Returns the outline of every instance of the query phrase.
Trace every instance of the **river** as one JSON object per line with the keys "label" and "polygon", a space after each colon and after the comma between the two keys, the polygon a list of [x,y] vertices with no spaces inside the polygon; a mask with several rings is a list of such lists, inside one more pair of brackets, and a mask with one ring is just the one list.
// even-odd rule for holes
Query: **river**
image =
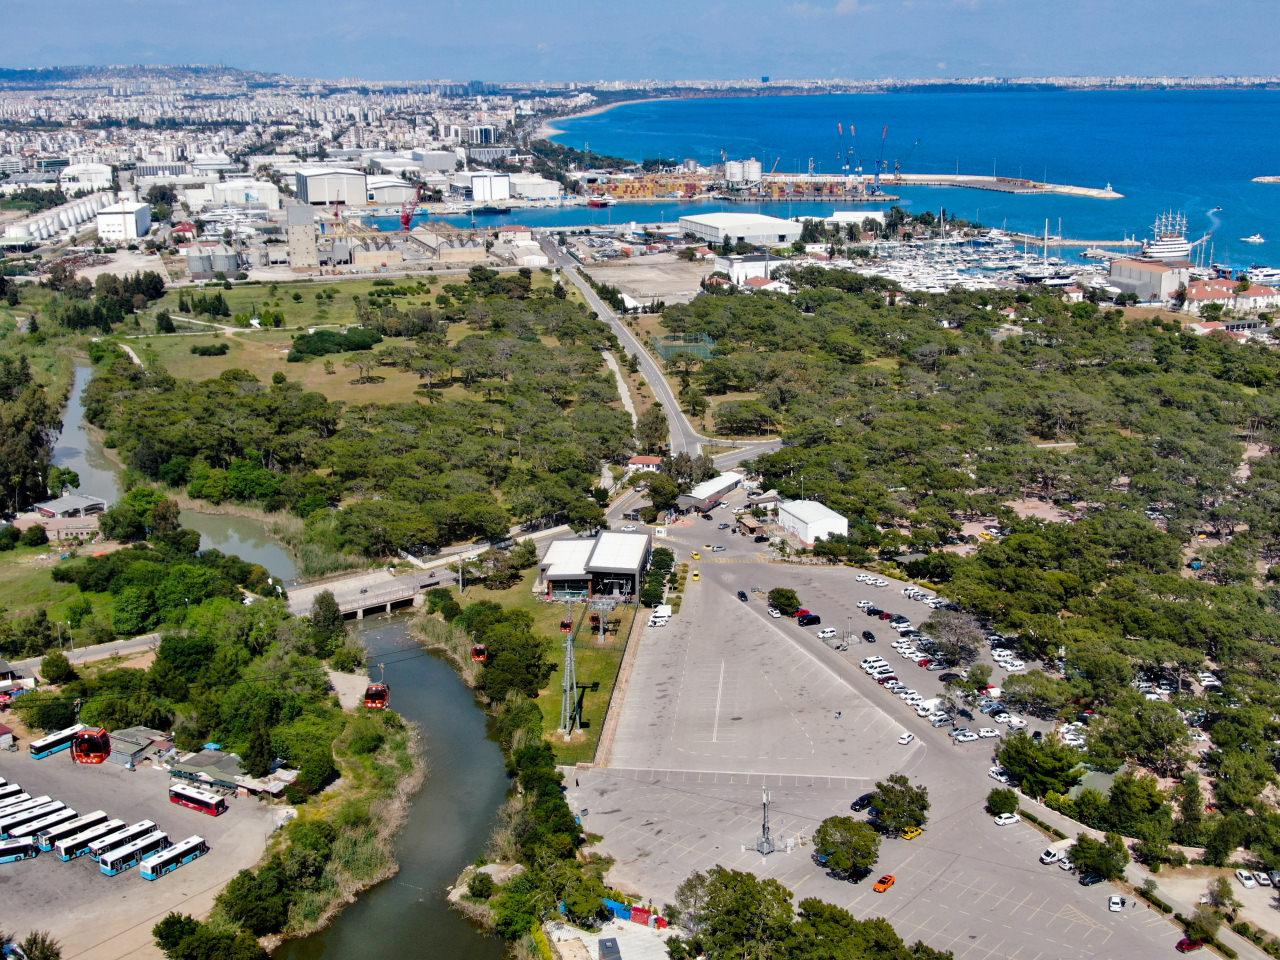
{"label": "river", "polygon": [[[122,493],[118,468],[91,435],[84,419],[83,392],[92,377],[92,366],[77,363],[70,395],[63,416],[63,428],[55,444],[53,462],[57,465],[75,470],[80,476],[79,492],[105,500],[109,504],[115,503]],[[180,514],[182,525],[200,532],[202,549],[214,548],[261,565],[275,576],[288,582],[299,574],[294,558],[284,546],[267,532],[262,523],[254,519],[228,514],[213,514],[184,509]]]}
{"label": "river", "polygon": [[[481,854],[509,785],[500,748],[487,734],[486,717],[455,670],[445,660],[421,650],[409,635],[407,615],[360,620],[356,627],[373,663],[391,659],[385,678],[392,689],[394,709],[421,729],[427,764],[425,785],[412,800],[408,816],[395,841],[395,857],[401,868],[396,876],[360,896],[323,932],[284,944],[275,954],[276,960],[361,957],[370,960],[380,958],[447,957],[451,960],[499,960],[504,953],[501,941],[485,936],[446,904],[446,888],[468,863]],[[80,473],[82,492],[113,502],[121,495],[118,470],[84,425],[83,392],[92,375],[92,367],[78,364],[53,460]],[[203,547],[212,546],[264,565],[272,573],[288,580],[297,574],[291,556],[254,518],[182,511],[182,524],[201,532]]]}
{"label": "river", "polygon": [[[274,960],[318,960],[324,958],[491,960],[500,960],[504,953],[501,941],[483,935],[445,902],[446,888],[482,851],[509,786],[500,749],[486,734],[486,718],[451,664],[430,654],[389,663],[386,678],[392,689],[393,709],[422,728],[427,762],[426,780],[394,845],[400,872],[364,895],[342,912],[330,927],[310,937],[285,943],[274,955]],[[372,663],[419,647],[407,634],[408,618],[400,616],[362,620],[358,626]]]}

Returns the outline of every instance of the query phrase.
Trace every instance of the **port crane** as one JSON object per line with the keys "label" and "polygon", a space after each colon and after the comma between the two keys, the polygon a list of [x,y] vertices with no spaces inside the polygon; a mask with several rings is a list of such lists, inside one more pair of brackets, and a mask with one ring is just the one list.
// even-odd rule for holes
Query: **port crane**
{"label": "port crane", "polygon": [[876,161],[873,186],[869,192],[875,195],[882,193],[881,184],[881,174],[885,169],[884,153],[887,139],[888,126],[887,124],[882,127],[882,134],[879,155]]}
{"label": "port crane", "polygon": [[416,187],[414,197],[402,203],[400,214],[401,231],[408,232],[414,215],[418,207],[422,202],[426,184],[419,183]]}

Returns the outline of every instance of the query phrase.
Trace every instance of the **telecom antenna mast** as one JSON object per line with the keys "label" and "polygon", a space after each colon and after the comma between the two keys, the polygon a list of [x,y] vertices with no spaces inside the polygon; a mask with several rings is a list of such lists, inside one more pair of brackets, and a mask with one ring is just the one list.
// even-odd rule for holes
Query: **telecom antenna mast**
{"label": "telecom antenna mast", "polygon": [[766,786],[762,790],[762,832],[756,844],[756,851],[763,856],[771,855],[776,849],[771,833],[769,818],[769,808],[770,800],[768,790]]}

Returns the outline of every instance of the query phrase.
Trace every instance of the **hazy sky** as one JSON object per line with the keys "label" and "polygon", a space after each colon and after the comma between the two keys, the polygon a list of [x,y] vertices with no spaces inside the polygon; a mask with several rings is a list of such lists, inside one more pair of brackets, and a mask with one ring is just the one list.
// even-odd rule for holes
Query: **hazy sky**
{"label": "hazy sky", "polygon": [[967,75],[1280,73],[1280,46],[1275,39],[1279,0],[702,0],[426,0],[215,0],[199,3],[152,0],[0,0],[6,23],[0,34],[0,66],[132,63],[218,63],[318,77],[361,76],[373,79],[550,79],[804,77],[914,77]]}

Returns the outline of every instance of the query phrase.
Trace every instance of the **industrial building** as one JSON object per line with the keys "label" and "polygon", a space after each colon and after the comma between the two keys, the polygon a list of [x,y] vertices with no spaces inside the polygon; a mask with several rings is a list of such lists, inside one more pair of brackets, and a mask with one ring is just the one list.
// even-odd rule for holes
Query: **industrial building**
{"label": "industrial building", "polygon": [[602,531],[593,539],[578,538],[552,541],[539,566],[538,590],[552,600],[581,599],[596,596],[633,596],[638,593],[641,578],[649,558],[651,542],[649,534]]}
{"label": "industrial building", "polygon": [[98,498],[79,494],[66,494],[55,499],[35,504],[33,509],[45,519],[62,519],[78,517],[101,513],[106,509],[106,502]]}
{"label": "industrial building", "polygon": [[364,172],[347,168],[313,167],[300,167],[295,173],[295,195],[300,202],[311,205],[327,205],[340,204],[348,206],[363,206],[367,204],[366,178]]}
{"label": "industrial building", "polygon": [[1110,262],[1109,283],[1123,292],[1135,294],[1141,301],[1166,301],[1172,298],[1179,288],[1189,281],[1191,264],[1187,262],[1170,263],[1162,261],[1127,258],[1118,258]]}
{"label": "industrial building", "polygon": [[319,257],[317,243],[317,230],[313,212],[309,207],[298,204],[291,204],[286,209],[286,242],[290,266],[294,268],[313,268],[319,266]]}
{"label": "industrial building", "polygon": [[556,200],[561,197],[562,189],[561,185],[556,181],[547,179],[535,174],[513,174],[509,177],[511,194],[519,198],[533,200]]}
{"label": "industrial building", "polygon": [[793,221],[758,214],[723,212],[694,215],[679,218],[679,230],[711,244],[720,245],[727,240],[731,245],[740,242],[758,246],[771,246],[788,245],[799,239],[802,231],[801,225]]}
{"label": "industrial building", "polygon": [[779,503],[777,511],[777,522],[782,529],[791,534],[807,546],[811,546],[819,539],[848,535],[848,519],[816,501],[800,500]]}
{"label": "industrial building", "polygon": [[480,203],[488,203],[509,200],[512,196],[510,175],[485,172],[461,172],[454,175],[451,180],[452,190],[465,198]]}
{"label": "industrial building", "polygon": [[366,178],[366,196],[369,204],[387,205],[402,204],[415,198],[417,188],[403,179],[393,176],[371,176]]}
{"label": "industrial building", "polygon": [[136,201],[121,201],[98,210],[96,217],[97,232],[101,241],[125,242],[146,236],[150,230],[151,224],[150,208],[148,204]]}
{"label": "industrial building", "polygon": [[726,274],[734,285],[744,285],[749,280],[758,278],[769,279],[774,269],[787,265],[787,261],[761,254],[716,256],[714,271]]}
{"label": "industrial building", "polygon": [[733,472],[726,472],[696,485],[686,494],[680,495],[677,499],[677,507],[682,510],[704,512],[713,508],[725,494],[738,487],[743,481],[743,475]]}
{"label": "industrial building", "polygon": [[410,159],[422,172],[451,173],[456,170],[459,160],[458,154],[452,151],[444,150],[431,150],[413,149],[410,154]]}
{"label": "industrial building", "polygon": [[0,246],[26,247],[36,245],[63,235],[72,236],[85,224],[95,219],[97,211],[110,205],[114,199],[111,194],[105,192],[70,201],[54,208],[6,224]]}
{"label": "industrial building", "polygon": [[81,191],[95,191],[111,189],[113,182],[113,171],[110,165],[99,163],[76,163],[63,168],[58,175],[58,181],[63,192],[69,195]]}
{"label": "industrial building", "polygon": [[269,181],[248,179],[231,179],[224,182],[210,184],[210,203],[215,206],[238,205],[259,205],[272,210],[279,209],[281,205],[279,188]]}

